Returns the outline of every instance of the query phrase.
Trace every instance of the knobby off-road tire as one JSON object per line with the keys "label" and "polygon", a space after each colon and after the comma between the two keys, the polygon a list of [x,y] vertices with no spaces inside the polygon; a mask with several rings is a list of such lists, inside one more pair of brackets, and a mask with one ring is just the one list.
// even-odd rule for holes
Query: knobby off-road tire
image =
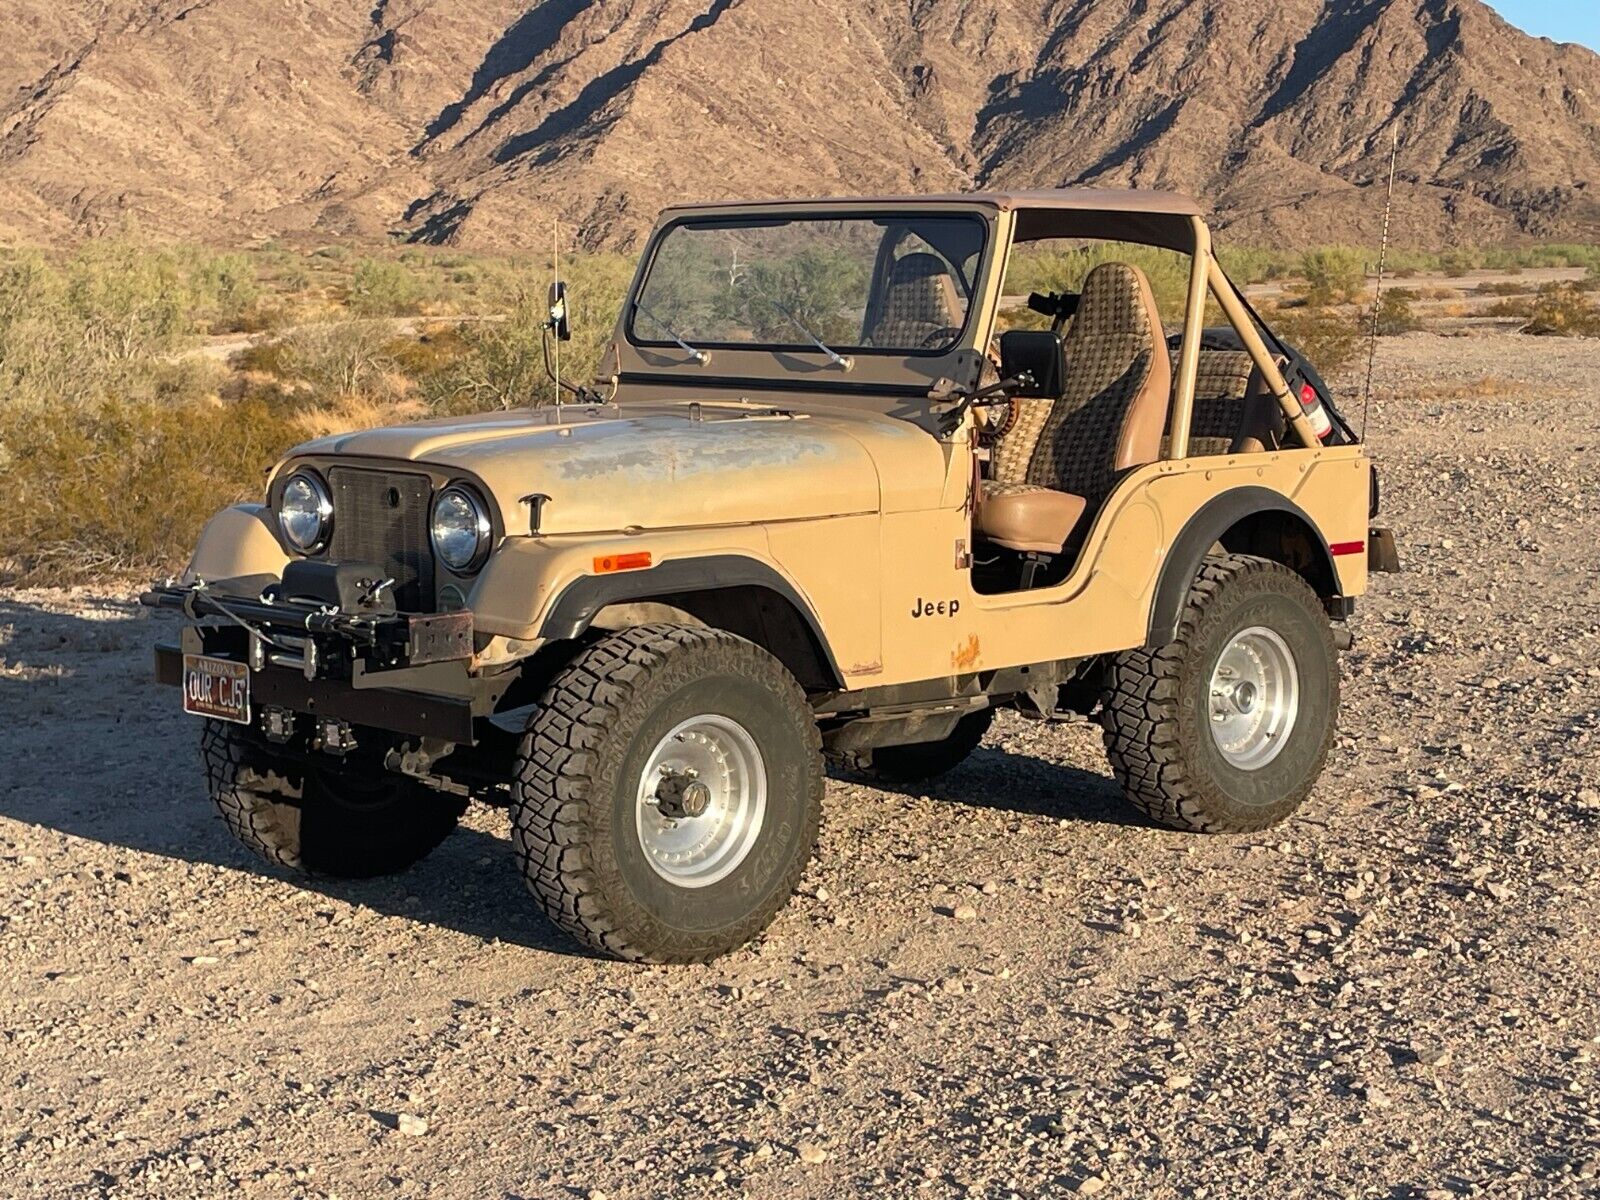
{"label": "knobby off-road tire", "polygon": [[[1152,819],[1174,828],[1207,832],[1254,832],[1281,822],[1304,800],[1320,774],[1335,734],[1340,691],[1337,658],[1329,621],[1316,594],[1298,574],[1275,562],[1241,554],[1207,557],[1188,594],[1175,640],[1159,648],[1131,650],[1116,656],[1109,670],[1102,721],[1110,764],[1130,801]],[[1267,712],[1278,712],[1276,737],[1263,732],[1275,727]],[[1288,727],[1280,724],[1292,706]]]}
{"label": "knobby off-road tire", "polygon": [[[783,665],[760,647],[730,634],[698,627],[649,625],[618,632],[588,647],[549,685],[521,743],[512,800],[512,840],[527,884],[549,918],[589,947],[629,961],[703,962],[741,945],[762,930],[789,898],[815,848],[824,786],[820,737],[804,692]],[[703,782],[702,814],[668,821],[658,790]]]}
{"label": "knobby off-road tire", "polygon": [[[268,862],[297,870],[346,878],[366,878],[400,871],[424,857],[451,833],[465,809],[467,800],[436,793],[418,784],[385,773],[368,778],[353,771],[342,779],[337,763],[320,770],[288,770],[275,765],[269,753],[249,741],[237,727],[223,722],[205,721],[200,744],[210,796],[224,822],[237,839]],[[293,799],[264,786],[271,781],[298,795]]]}
{"label": "knobby off-road tire", "polygon": [[930,780],[946,773],[963,763],[979,745],[993,722],[993,709],[984,709],[961,718],[951,733],[938,741],[829,753],[828,761],[839,769],[890,783],[912,783]]}

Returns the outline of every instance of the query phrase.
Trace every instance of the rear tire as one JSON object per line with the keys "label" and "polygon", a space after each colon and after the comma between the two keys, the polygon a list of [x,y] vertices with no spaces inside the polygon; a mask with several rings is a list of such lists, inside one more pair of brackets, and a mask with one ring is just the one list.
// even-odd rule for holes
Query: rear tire
{"label": "rear tire", "polygon": [[706,961],[740,946],[765,928],[791,895],[816,844],[824,785],[819,732],[803,691],[782,664],[763,649],[730,633],[699,627],[648,625],[617,632],[585,649],[550,684],[521,743],[512,803],[512,840],[526,883],[550,919],[592,949],[621,959],[661,963]]}
{"label": "rear tire", "polygon": [[841,769],[890,783],[915,783],[933,779],[952,770],[963,762],[978,748],[993,722],[994,709],[986,708],[962,717],[950,734],[938,741],[881,747],[830,754],[829,759]]}
{"label": "rear tire", "polygon": [[436,793],[416,783],[386,773],[368,780],[352,772],[344,776],[337,764],[309,771],[275,762],[269,752],[249,740],[236,725],[208,720],[202,730],[201,748],[210,796],[225,824],[239,841],[268,862],[292,869],[344,878],[366,878],[402,871],[428,854],[455,829],[467,800]]}
{"label": "rear tire", "polygon": [[1190,589],[1175,639],[1165,646],[1127,651],[1115,657],[1108,674],[1103,720],[1108,758],[1129,800],[1149,817],[1173,828],[1207,832],[1252,832],[1280,823],[1302,803],[1320,774],[1336,733],[1339,691],[1337,654],[1327,616],[1314,590],[1298,575],[1278,562],[1242,555],[1208,556]]}

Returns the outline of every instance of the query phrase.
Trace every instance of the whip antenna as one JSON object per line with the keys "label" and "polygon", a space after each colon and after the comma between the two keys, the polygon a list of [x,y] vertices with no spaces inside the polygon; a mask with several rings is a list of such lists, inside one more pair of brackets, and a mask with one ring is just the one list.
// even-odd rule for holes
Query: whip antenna
{"label": "whip antenna", "polygon": [[[552,250],[553,276],[552,297],[561,280],[559,261],[559,218],[552,218]],[[555,387],[555,402],[559,409],[562,403],[562,397],[560,377],[560,337],[555,339],[553,372]]]}
{"label": "whip antenna", "polygon": [[1378,268],[1369,333],[1369,355],[1364,392],[1361,432],[1362,439],[1366,441],[1379,324],[1379,320],[1391,218],[1399,134],[1399,129],[1397,124],[1393,132]]}

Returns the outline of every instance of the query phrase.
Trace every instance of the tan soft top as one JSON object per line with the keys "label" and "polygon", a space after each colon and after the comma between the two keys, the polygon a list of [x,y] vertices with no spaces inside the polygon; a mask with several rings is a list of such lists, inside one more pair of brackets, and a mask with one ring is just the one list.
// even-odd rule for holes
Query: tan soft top
{"label": "tan soft top", "polygon": [[664,211],[774,207],[819,207],[840,206],[915,207],[923,205],[978,204],[1006,210],[1050,210],[1120,212],[1190,217],[1204,215],[1196,202],[1188,196],[1174,192],[1137,189],[1057,188],[910,195],[898,194],[717,201],[674,205]]}
{"label": "tan soft top", "polygon": [[726,217],[763,211],[803,212],[938,209],[983,207],[1018,213],[1014,240],[1024,242],[1049,238],[1083,238],[1143,243],[1191,253],[1194,245],[1194,221],[1204,214],[1192,198],[1176,192],[1130,189],[1063,188],[913,195],[872,195],[686,203],[666,208],[661,215],[665,221],[692,213]]}

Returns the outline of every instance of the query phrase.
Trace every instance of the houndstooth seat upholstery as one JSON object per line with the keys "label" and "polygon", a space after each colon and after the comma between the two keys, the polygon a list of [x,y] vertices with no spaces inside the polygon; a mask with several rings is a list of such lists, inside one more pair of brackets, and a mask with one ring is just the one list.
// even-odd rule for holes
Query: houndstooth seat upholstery
{"label": "houndstooth seat upholstery", "polygon": [[[1246,351],[1242,350],[1202,349],[1199,356],[1188,453],[1192,457],[1246,453],[1280,448],[1284,424],[1280,409]],[[1166,455],[1168,438],[1163,436],[1160,453]]]}
{"label": "houndstooth seat upholstery", "polygon": [[1060,553],[1085,513],[1108,497],[1122,471],[1157,459],[1170,402],[1171,366],[1154,297],[1144,273],[1129,264],[1106,262],[1089,273],[1065,343],[1066,379],[1061,398],[1017,399],[1015,419],[993,450],[991,478],[984,481],[976,518],[977,531],[992,542],[1014,550],[1039,553]]}
{"label": "houndstooth seat upholstery", "polygon": [[906,255],[893,265],[882,306],[864,343],[870,346],[901,349],[920,349],[942,331],[959,330],[965,323],[964,310],[954,282],[943,262],[933,254],[921,252]]}

